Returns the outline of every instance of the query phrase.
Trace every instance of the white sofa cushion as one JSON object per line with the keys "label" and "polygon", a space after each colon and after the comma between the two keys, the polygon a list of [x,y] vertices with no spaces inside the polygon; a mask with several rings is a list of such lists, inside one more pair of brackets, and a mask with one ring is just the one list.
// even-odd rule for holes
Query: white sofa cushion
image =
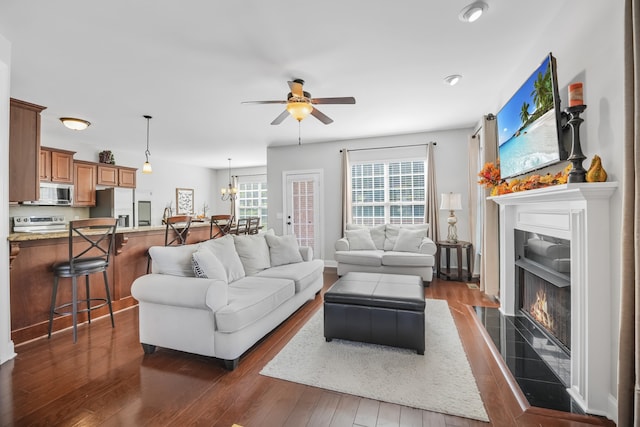
{"label": "white sofa cushion", "polygon": [[270,257],[272,267],[293,263],[302,262],[302,257],[299,250],[299,246],[296,237],[293,235],[289,235],[279,236],[266,234],[265,238],[269,247]]}
{"label": "white sofa cushion", "polygon": [[261,233],[253,235],[233,235],[234,244],[245,272],[246,276],[252,276],[267,268],[271,267],[269,247],[265,239],[266,233],[275,234],[271,228],[265,233]]}
{"label": "white sofa cushion", "polygon": [[317,278],[322,276],[324,268],[324,262],[321,260],[312,260],[312,261],[290,264],[270,268],[257,274],[260,277],[285,278],[293,280],[295,284],[295,292],[298,293],[306,288],[314,282]]}
{"label": "white sofa cushion", "polygon": [[401,228],[398,233],[393,249],[393,251],[400,252],[418,252],[423,240],[426,236],[426,230],[419,230],[421,229],[414,230],[405,228]]}
{"label": "white sofa cushion", "polygon": [[431,255],[409,252],[402,252],[386,251],[382,254],[381,263],[384,266],[428,267],[432,267],[435,263],[435,258]]}
{"label": "white sofa cushion", "polygon": [[387,224],[385,231],[386,238],[384,244],[384,251],[390,251],[394,248],[400,229],[419,230],[423,230],[425,234],[424,235],[426,238],[429,228],[429,224],[404,224],[400,225],[392,224]]}
{"label": "white sofa cushion", "polygon": [[207,278],[221,280],[228,284],[228,279],[226,271],[219,259],[215,256],[211,250],[204,246],[200,246],[197,251],[192,254],[192,265],[195,276],[199,278]]}
{"label": "white sofa cushion", "polygon": [[228,298],[228,287],[226,281],[214,279],[202,279],[193,277],[177,278],[171,275],[157,274],[147,274],[136,279],[132,285],[131,292],[133,297],[140,301],[161,305],[191,308],[216,310],[226,305]]}
{"label": "white sofa cushion", "polygon": [[236,250],[232,235],[226,235],[220,238],[212,239],[202,242],[201,245],[209,249],[217,257],[224,267],[227,275],[228,283],[231,283],[246,276],[243,266]]}
{"label": "white sofa cushion", "polygon": [[345,231],[345,236],[348,241],[350,250],[375,250],[376,248],[375,244],[371,237],[370,230],[362,228],[364,229],[350,230]]}
{"label": "white sofa cushion", "polygon": [[185,277],[195,277],[192,262],[192,254],[199,248],[199,244],[190,244],[192,245],[174,246],[153,246],[149,248],[149,254],[152,260],[152,273],[163,274]]}
{"label": "white sofa cushion", "polygon": [[289,299],[295,294],[295,286],[293,280],[251,276],[248,276],[229,285],[228,294],[228,304],[214,313],[218,332],[229,333],[238,331],[259,320]]}
{"label": "white sofa cushion", "polygon": [[368,250],[366,251],[336,251],[334,256],[337,262],[349,264],[353,264],[371,266],[381,266],[381,259],[384,252],[380,250],[372,251]]}
{"label": "white sofa cushion", "polygon": [[382,250],[384,249],[385,235],[386,225],[382,224],[370,227],[364,225],[356,224],[347,224],[346,231],[352,230],[356,230],[365,229],[369,230],[370,235],[377,249]]}

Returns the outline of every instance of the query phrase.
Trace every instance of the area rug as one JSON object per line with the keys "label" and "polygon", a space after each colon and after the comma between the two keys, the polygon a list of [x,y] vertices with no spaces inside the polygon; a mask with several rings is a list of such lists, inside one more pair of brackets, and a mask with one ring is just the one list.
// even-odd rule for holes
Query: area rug
{"label": "area rug", "polygon": [[446,301],[427,299],[426,304],[426,348],[424,356],[412,350],[335,339],[331,342],[326,342],[323,335],[323,312],[321,308],[291,340],[259,373],[263,375],[330,390],[401,405],[484,421],[489,421],[468,361]]}

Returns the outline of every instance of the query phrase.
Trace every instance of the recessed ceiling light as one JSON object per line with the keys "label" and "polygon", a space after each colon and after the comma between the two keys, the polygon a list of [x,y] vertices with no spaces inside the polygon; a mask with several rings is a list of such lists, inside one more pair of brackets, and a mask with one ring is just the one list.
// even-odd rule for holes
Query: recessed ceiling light
{"label": "recessed ceiling light", "polygon": [[478,20],[481,16],[489,7],[485,2],[480,1],[476,1],[462,9],[458,16],[461,21],[470,23]]}
{"label": "recessed ceiling light", "polygon": [[449,85],[452,86],[456,85],[461,79],[463,77],[460,75],[454,74],[456,75],[450,75],[444,78],[444,83]]}
{"label": "recessed ceiling light", "polygon": [[81,119],[77,118],[65,117],[61,117],[60,120],[67,128],[74,130],[83,130],[87,128],[91,123],[88,121]]}

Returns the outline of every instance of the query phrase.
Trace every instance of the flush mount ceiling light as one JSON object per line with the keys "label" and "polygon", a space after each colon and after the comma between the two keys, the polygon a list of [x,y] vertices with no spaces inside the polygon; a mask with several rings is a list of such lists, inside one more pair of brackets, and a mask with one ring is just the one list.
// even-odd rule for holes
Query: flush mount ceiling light
{"label": "flush mount ceiling light", "polygon": [[73,130],[83,130],[87,128],[91,123],[88,121],[82,119],[76,118],[67,117],[63,117],[59,119],[64,125],[66,127]]}
{"label": "flush mount ceiling light", "polygon": [[457,74],[453,75],[450,75],[444,78],[444,83],[448,85],[453,86],[457,84],[462,78],[462,76]]}
{"label": "flush mount ceiling light", "polygon": [[484,2],[480,1],[476,1],[462,9],[458,16],[461,21],[470,23],[475,21],[479,19],[482,15],[490,7]]}

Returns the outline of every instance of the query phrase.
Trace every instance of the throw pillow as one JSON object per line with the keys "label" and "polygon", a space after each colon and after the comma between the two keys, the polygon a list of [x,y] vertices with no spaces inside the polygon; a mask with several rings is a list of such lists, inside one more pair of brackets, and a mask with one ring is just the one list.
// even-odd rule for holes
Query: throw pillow
{"label": "throw pillow", "polygon": [[194,277],[191,255],[198,249],[199,244],[191,244],[193,245],[173,246],[153,246],[149,248],[149,254],[152,260],[152,273],[163,274],[185,277]]}
{"label": "throw pillow", "polygon": [[246,276],[252,276],[267,268],[271,267],[269,248],[265,238],[265,234],[274,234],[273,230],[269,230],[265,233],[261,233],[254,235],[233,235],[235,247],[244,268]]}
{"label": "throw pillow", "polygon": [[387,224],[385,234],[386,232],[386,238],[384,244],[384,250],[388,251],[393,250],[400,229],[419,230],[424,230],[424,237],[426,237],[429,229],[429,224],[409,224],[397,225]]}
{"label": "throw pillow", "polygon": [[227,275],[227,282],[230,283],[245,277],[245,272],[241,261],[235,247],[233,237],[232,235],[226,235],[220,238],[212,239],[206,241],[200,244],[209,249],[217,257],[224,267]]}
{"label": "throw pillow", "polygon": [[418,229],[419,230],[413,230],[404,228],[400,228],[396,241],[393,248],[393,251],[406,252],[418,252],[423,239],[426,237],[426,231]]}
{"label": "throw pillow", "polygon": [[205,246],[201,246],[197,251],[192,254],[192,259],[193,271],[196,277],[222,280],[226,283],[228,283],[228,279],[226,271],[223,265],[217,257]]}
{"label": "throw pillow", "polygon": [[382,250],[384,249],[385,236],[386,224],[382,224],[372,227],[369,229],[371,237],[377,249]]}
{"label": "throw pillow", "polygon": [[266,234],[265,238],[269,247],[271,263],[271,267],[288,264],[303,262],[302,257],[299,251],[299,246],[296,237],[292,235],[279,236]]}
{"label": "throw pillow", "polygon": [[349,250],[375,250],[376,247],[371,237],[371,235],[368,229],[358,229],[354,230],[349,230],[345,231],[345,236],[349,243]]}

